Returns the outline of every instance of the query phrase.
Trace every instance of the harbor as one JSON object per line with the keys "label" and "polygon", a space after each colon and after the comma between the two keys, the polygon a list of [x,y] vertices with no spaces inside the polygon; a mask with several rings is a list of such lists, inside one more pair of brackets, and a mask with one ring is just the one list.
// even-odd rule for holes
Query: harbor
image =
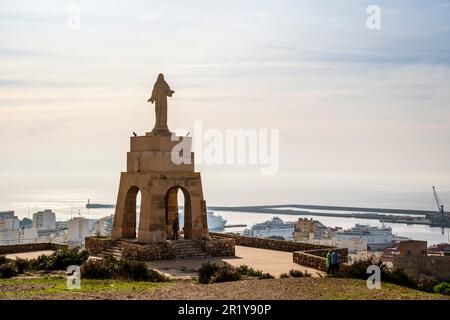
{"label": "harbor", "polygon": [[[350,207],[311,205],[304,205],[288,204],[286,205],[243,206],[235,207],[212,206],[208,208],[215,211],[239,212],[273,214],[280,214],[300,216],[334,217],[345,218],[352,218],[376,220],[384,222],[406,224],[428,225],[434,227],[450,227],[450,215],[444,212],[444,219],[442,219],[442,214],[438,212],[419,210],[393,209],[377,208]],[[316,211],[303,210],[305,209],[311,209]]]}

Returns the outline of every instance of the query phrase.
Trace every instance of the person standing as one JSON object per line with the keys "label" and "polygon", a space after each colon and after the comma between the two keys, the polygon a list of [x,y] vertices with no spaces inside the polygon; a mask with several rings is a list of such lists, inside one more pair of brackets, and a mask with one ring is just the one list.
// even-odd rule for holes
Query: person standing
{"label": "person standing", "polygon": [[331,259],[332,253],[331,255],[331,251],[330,249],[327,253],[326,258],[326,269],[327,274],[331,274]]}
{"label": "person standing", "polygon": [[179,224],[178,218],[176,218],[173,224],[173,236],[172,240],[178,240]]}
{"label": "person standing", "polygon": [[334,274],[337,269],[338,257],[336,251],[337,250],[333,250],[331,254],[331,274],[334,275]]}

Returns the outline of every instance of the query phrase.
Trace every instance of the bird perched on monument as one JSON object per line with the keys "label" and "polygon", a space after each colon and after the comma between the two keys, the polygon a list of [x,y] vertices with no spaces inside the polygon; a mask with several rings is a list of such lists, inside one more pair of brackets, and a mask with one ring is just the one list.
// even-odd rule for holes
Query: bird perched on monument
{"label": "bird perched on monument", "polygon": [[136,138],[137,135],[133,130],[133,134]]}

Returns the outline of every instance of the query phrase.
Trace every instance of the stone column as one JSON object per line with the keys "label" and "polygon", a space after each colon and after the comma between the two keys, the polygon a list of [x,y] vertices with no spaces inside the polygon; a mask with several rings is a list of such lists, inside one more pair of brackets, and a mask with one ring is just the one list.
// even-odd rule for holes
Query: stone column
{"label": "stone column", "polygon": [[152,242],[158,242],[166,240],[166,232],[165,227],[166,223],[165,214],[165,209],[164,196],[157,195],[150,191],[145,193],[145,198],[143,194],[143,202],[141,210],[141,218],[139,226],[138,241],[147,243]]}
{"label": "stone column", "polygon": [[118,198],[116,206],[113,226],[112,237],[117,238],[135,238],[136,234],[136,197],[139,190],[137,187],[130,187],[125,181],[124,175],[122,173],[120,184]]}

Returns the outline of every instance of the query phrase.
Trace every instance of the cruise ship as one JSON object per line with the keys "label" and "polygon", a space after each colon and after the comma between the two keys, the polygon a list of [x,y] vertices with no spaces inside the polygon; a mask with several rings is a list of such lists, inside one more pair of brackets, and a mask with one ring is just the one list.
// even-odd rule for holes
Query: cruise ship
{"label": "cruise ship", "polygon": [[253,225],[251,229],[245,229],[243,233],[244,236],[266,238],[277,238],[281,240],[292,240],[293,238],[294,226],[294,222],[285,222],[278,217],[273,217],[272,219],[264,222]]}
{"label": "cruise ship", "polygon": [[[208,210],[207,213],[208,229],[211,230],[224,230],[227,220],[223,219],[221,215],[215,215],[213,211]],[[179,223],[181,227],[182,229],[184,225],[184,211],[180,209],[180,215],[179,213],[180,219]]]}
{"label": "cruise ship", "polygon": [[337,238],[345,239],[349,240],[355,238],[367,241],[367,245],[368,249],[373,250],[381,250],[388,246],[389,246],[398,241],[410,240],[410,238],[404,237],[399,236],[392,234],[392,228],[383,226],[381,228],[373,226],[360,224],[356,224],[355,226],[350,229],[346,230],[339,230],[332,235]]}

